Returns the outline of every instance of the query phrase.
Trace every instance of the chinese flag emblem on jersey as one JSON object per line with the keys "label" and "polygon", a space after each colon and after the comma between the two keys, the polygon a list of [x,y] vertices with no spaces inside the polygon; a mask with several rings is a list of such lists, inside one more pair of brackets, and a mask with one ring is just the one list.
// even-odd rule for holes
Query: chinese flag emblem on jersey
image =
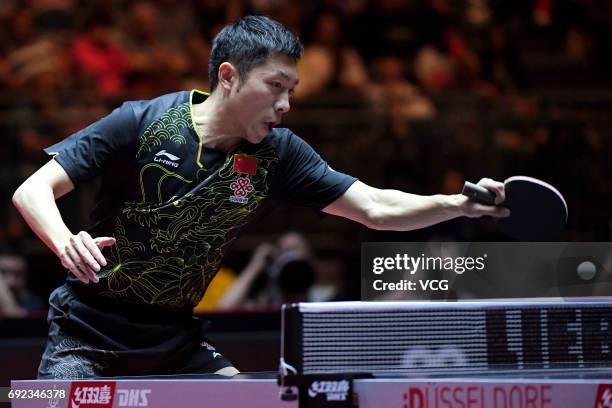
{"label": "chinese flag emblem on jersey", "polygon": [[257,159],[254,157],[245,155],[235,154],[233,164],[233,172],[237,173],[241,173],[245,174],[254,175],[256,174],[257,166]]}

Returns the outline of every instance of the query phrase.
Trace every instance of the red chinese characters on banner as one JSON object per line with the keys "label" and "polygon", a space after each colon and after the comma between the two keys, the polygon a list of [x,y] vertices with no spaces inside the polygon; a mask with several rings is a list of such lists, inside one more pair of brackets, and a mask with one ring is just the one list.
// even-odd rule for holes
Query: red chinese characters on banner
{"label": "red chinese characters on banner", "polygon": [[69,408],[111,408],[113,404],[113,399],[115,392],[116,382],[92,381],[76,381],[71,384]]}
{"label": "red chinese characters on banner", "polygon": [[612,384],[600,384],[598,388],[597,396],[595,400],[595,408],[612,408]]}

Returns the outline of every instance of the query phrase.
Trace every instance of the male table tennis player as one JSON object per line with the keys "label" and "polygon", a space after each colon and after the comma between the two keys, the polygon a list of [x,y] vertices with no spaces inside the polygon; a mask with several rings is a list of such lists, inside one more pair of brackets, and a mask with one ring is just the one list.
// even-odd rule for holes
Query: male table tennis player
{"label": "male table tennis player", "polygon": [[[279,23],[263,16],[248,16],[224,28],[214,40],[209,68],[211,95],[196,90],[169,94],[151,100],[127,102],[97,122],[45,150],[54,157],[20,186],[12,199],[31,228],[56,255],[69,273],[66,283],[50,294],[49,337],[38,372],[39,378],[66,378],[191,373],[214,373],[231,376],[239,372],[204,339],[205,325],[191,314],[215,274],[231,242],[253,221],[282,204],[307,206],[357,221],[373,229],[413,230],[458,217],[506,216],[507,209],[472,202],[462,195],[422,196],[370,187],[352,177],[332,170],[311,147],[288,129],[275,128],[290,108],[290,98],[298,81],[295,64],[304,50],[298,39]],[[73,234],[64,223],[54,200],[100,174],[103,178],[89,230]],[[497,204],[504,200],[503,184],[485,178],[479,184],[497,193]]]}

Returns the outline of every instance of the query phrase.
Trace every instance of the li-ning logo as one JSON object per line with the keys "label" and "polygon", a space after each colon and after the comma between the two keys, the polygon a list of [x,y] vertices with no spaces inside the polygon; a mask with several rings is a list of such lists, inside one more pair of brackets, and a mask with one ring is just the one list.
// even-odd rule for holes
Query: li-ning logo
{"label": "li-ning logo", "polygon": [[346,401],[348,396],[349,386],[349,382],[346,380],[342,380],[340,381],[314,381],[310,386],[308,390],[308,394],[311,398],[315,398],[319,394],[326,394],[326,401]]}
{"label": "li-ning logo", "polygon": [[254,190],[254,189],[249,179],[245,177],[239,177],[238,179],[230,184],[230,189],[233,191],[234,195],[229,197],[229,201],[244,204],[248,203],[247,195]]}
{"label": "li-ning logo", "polygon": [[[180,160],[180,157],[178,157],[169,153],[164,150],[162,150],[155,154],[155,156],[154,161],[157,162],[171,166],[176,168],[180,164],[176,162]],[[167,160],[162,157],[165,157],[169,160]]]}

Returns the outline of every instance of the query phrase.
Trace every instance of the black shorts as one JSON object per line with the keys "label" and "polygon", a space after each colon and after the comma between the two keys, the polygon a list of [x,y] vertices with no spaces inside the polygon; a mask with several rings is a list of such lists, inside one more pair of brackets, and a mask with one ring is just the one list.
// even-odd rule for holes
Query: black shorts
{"label": "black shorts", "polygon": [[206,323],[193,316],[190,310],[174,311],[104,299],[91,299],[77,293],[78,290],[65,283],[51,294],[48,321],[50,326],[48,340],[38,372],[38,379],[83,379],[101,377],[211,373],[233,364],[215,350],[205,337]]}

